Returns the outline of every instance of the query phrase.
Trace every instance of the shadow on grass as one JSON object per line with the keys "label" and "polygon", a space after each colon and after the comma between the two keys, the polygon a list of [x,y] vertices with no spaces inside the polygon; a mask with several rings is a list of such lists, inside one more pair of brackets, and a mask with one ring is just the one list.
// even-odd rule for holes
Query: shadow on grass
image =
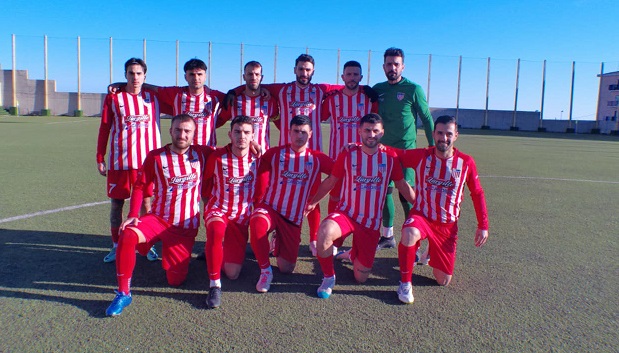
{"label": "shadow on grass", "polygon": [[[105,317],[105,309],[113,298],[113,291],[116,287],[115,267],[113,263],[103,263],[102,259],[109,250],[109,238],[100,236],[57,232],[0,229],[0,297],[47,301],[75,306],[87,312],[92,317]],[[187,280],[181,286],[174,288],[169,286],[160,262],[152,263],[137,254],[136,265],[132,279],[132,293],[137,296],[161,297],[185,302],[198,309],[205,309],[204,300],[208,291],[209,283],[205,262],[192,259]],[[335,293],[364,296],[392,304],[399,303],[393,293],[398,283],[397,259],[378,255],[371,276],[365,284],[357,284],[354,278],[351,264],[334,263],[338,280]],[[288,274],[281,273],[274,265],[274,278],[270,293],[295,293],[316,298],[316,288],[320,285],[322,273],[316,259],[312,257],[307,246],[301,246],[296,273]],[[261,274],[249,245],[242,271],[237,280],[229,280],[222,274],[222,284],[225,292],[242,292],[260,294],[255,291],[255,284]],[[417,274],[414,278],[414,286],[433,286],[437,283],[432,279]],[[200,253],[204,246],[204,242],[196,242],[193,253]],[[109,300],[99,300],[100,295],[109,295]],[[379,286],[386,290],[375,290]]]}

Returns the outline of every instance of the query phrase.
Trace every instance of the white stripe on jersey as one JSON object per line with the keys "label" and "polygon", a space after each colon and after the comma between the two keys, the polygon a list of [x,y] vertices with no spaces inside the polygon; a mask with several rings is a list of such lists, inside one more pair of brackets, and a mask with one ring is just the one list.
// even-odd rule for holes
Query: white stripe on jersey
{"label": "white stripe on jersey", "polygon": [[279,142],[280,146],[290,143],[289,138],[289,132],[290,122],[295,115],[305,115],[309,117],[312,122],[312,127],[313,133],[311,138],[308,142],[308,148],[317,151],[322,151],[321,122],[321,106],[324,96],[324,92],[318,85],[310,84],[304,88],[297,87],[297,83],[293,82],[284,86],[279,93],[280,117],[280,138]]}
{"label": "white stripe on jersey", "polygon": [[371,112],[372,106],[369,98],[364,94],[360,92],[351,96],[345,95],[341,90],[335,94],[326,98],[324,104],[327,104],[331,119],[331,129],[330,136],[329,155],[332,159],[336,159],[343,147],[353,143],[360,143],[361,141],[358,130],[359,122],[360,119]]}
{"label": "white stripe on jersey", "polygon": [[253,97],[243,94],[236,96],[233,117],[240,115],[248,116],[252,118],[254,129],[254,139],[262,148],[264,152],[270,148],[270,127],[269,120],[274,114],[275,109],[273,104],[259,96]]}
{"label": "white stripe on jersey", "polygon": [[112,110],[114,114],[114,119],[110,136],[110,146],[109,165],[111,170],[122,170],[139,169],[149,151],[161,147],[158,99],[148,91],[143,91],[137,95],[133,95],[126,92],[120,92],[114,96]]}

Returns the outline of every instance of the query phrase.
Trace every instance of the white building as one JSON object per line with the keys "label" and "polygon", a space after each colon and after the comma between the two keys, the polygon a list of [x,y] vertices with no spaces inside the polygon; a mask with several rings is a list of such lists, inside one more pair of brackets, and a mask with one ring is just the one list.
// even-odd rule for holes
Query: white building
{"label": "white building", "polygon": [[619,129],[619,71],[615,71],[599,75],[600,79],[600,87],[598,101],[598,110],[596,119],[599,127],[602,133],[608,133],[612,132],[616,133]]}

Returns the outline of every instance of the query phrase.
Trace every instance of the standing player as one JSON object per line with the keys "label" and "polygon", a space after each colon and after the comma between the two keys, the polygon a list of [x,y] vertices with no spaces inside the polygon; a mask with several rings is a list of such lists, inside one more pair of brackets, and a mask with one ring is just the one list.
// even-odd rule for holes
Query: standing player
{"label": "standing player", "polygon": [[273,276],[269,258],[269,246],[268,233],[276,229],[277,233],[274,252],[280,272],[285,273],[290,273],[294,271],[299,249],[303,213],[312,187],[320,177],[320,173],[330,174],[333,162],[330,158],[321,152],[314,151],[308,148],[307,144],[312,135],[310,117],[300,115],[295,117],[290,121],[289,136],[290,143],[285,145],[272,148],[264,154],[260,161],[259,166],[255,199],[257,203],[250,219],[250,243],[261,271],[260,279],[256,285],[257,292],[268,292]]}
{"label": "standing player", "polygon": [[433,134],[436,146],[423,149],[400,151],[400,159],[404,167],[414,168],[415,172],[415,188],[417,195],[410,213],[402,228],[402,235],[398,250],[401,280],[397,293],[400,300],[405,303],[413,303],[412,278],[415,256],[420,240],[427,239],[429,243],[430,265],[433,269],[433,274],[439,285],[444,286],[448,285],[452,278],[456,255],[458,226],[457,222],[460,215],[460,208],[465,184],[469,188],[477,219],[477,229],[475,237],[475,246],[480,247],[487,242],[489,225],[487,209],[484,194],[473,158],[459,151],[453,146],[458,137],[457,123],[454,117],[440,116],[436,121]]}
{"label": "standing player", "polygon": [[[135,183],[139,169],[148,152],[161,146],[160,135],[160,115],[157,97],[152,91],[142,89],[146,77],[147,67],[143,60],[136,58],[132,58],[125,62],[125,76],[127,80],[123,92],[111,93],[106,96],[103,106],[98,138],[96,158],[98,171],[102,176],[107,176],[107,193],[111,200],[110,222],[111,226],[110,230],[113,243],[112,249],[104,258],[104,262],[115,262],[124,202],[131,195],[131,187]],[[143,205],[142,214],[150,210],[150,194],[146,191]],[[148,253],[147,258],[151,261],[156,261],[158,256],[153,247]],[[104,162],[109,139],[110,144],[109,165]]]}
{"label": "standing player", "polygon": [[366,281],[372,268],[380,235],[380,225],[385,197],[390,179],[394,180],[396,187],[409,202],[414,202],[414,193],[409,184],[405,181],[401,166],[395,151],[379,143],[384,133],[381,116],[372,112],[361,119],[358,131],[362,142],[341,152],[336,161],[332,173],[320,186],[317,193],[307,207],[308,212],[341,180],[342,184],[339,203],[335,212],[331,213],[321,224],[318,236],[318,260],[324,275],[323,282],[316,292],[320,298],[329,298],[335,283],[332,245],[340,246],[347,236],[353,234],[353,244],[350,254],[357,282],[362,283]]}
{"label": "standing player", "polygon": [[250,61],[244,65],[243,79],[246,83],[243,92],[235,96],[233,102],[229,105],[227,110],[222,111],[219,117],[224,120],[228,120],[232,117],[241,116],[248,116],[252,118],[254,134],[254,139],[261,147],[263,152],[270,148],[270,119],[277,116],[279,113],[277,102],[271,97],[268,99],[262,95],[261,88],[261,83],[263,78],[262,71],[262,65],[256,61]]}
{"label": "standing player", "polygon": [[[383,68],[387,78],[386,82],[378,83],[373,87],[379,97],[379,113],[384,121],[385,134],[383,140],[385,145],[402,149],[416,148],[416,118],[420,119],[424,126],[426,137],[430,146],[435,145],[432,138],[433,120],[423,90],[420,86],[403,77],[402,73],[405,67],[404,62],[404,52],[400,49],[391,47],[385,51]],[[393,237],[393,223],[395,208],[392,193],[392,187],[390,187],[384,208],[383,227],[383,233],[377,249],[395,247],[395,241]],[[404,168],[406,182],[412,185],[414,178],[414,171]],[[400,194],[400,200],[406,215],[410,210],[411,206]]]}
{"label": "standing player", "polygon": [[[167,281],[172,286],[179,286],[186,280],[191,252],[200,223],[200,212],[199,208],[201,179],[206,158],[211,149],[207,147],[191,146],[196,125],[192,117],[188,115],[178,115],[172,119],[170,131],[172,143],[152,151],[148,154],[140,171],[131,196],[131,206],[128,218],[123,222],[116,263],[118,288],[117,295],[105,312],[107,316],[120,315],[125,307],[131,304],[132,298],[130,290],[131,277],[135,266],[135,251],[142,253],[150,248],[155,242],[162,241],[162,266],[166,271]],[[138,211],[141,205],[145,188],[152,183],[154,191],[152,212],[139,218]]]}
{"label": "standing player", "polygon": [[184,87],[160,87],[152,85],[145,86],[157,92],[162,104],[172,107],[173,111],[169,112],[174,115],[187,114],[193,117],[197,125],[196,132],[194,136],[193,144],[216,147],[216,128],[223,125],[226,121],[218,118],[221,109],[220,105],[226,95],[219,91],[211,89],[205,85],[207,66],[202,60],[194,58],[188,61],[184,65],[185,79],[189,85]]}
{"label": "standing player", "polygon": [[[308,148],[315,151],[322,151],[321,122],[326,119],[321,116],[323,100],[327,92],[341,88],[341,86],[335,86],[327,84],[311,84],[314,71],[315,60],[311,55],[301,54],[295,61],[294,73],[296,77],[296,81],[286,84],[271,84],[263,85],[279,101],[280,119],[276,120],[275,124],[280,130],[279,146],[283,146],[291,142],[289,132],[290,122],[295,116],[304,115],[310,118],[312,134],[308,142]],[[317,232],[320,221],[320,210],[318,206],[308,217],[310,233],[310,249],[313,255],[316,256],[316,244]]]}
{"label": "standing player", "polygon": [[210,289],[206,302],[209,308],[218,308],[221,303],[221,272],[222,266],[227,277],[234,280],[239,276],[245,256],[245,251],[249,236],[249,212],[254,189],[256,172],[256,159],[250,152],[250,143],[253,139],[254,119],[247,116],[236,116],[231,123],[231,130],[228,134],[231,141],[227,146],[220,148],[210,155],[206,165],[204,176],[205,183],[212,184],[212,190],[209,195],[208,203],[205,207],[206,240],[205,249],[207,269],[210,281]]}

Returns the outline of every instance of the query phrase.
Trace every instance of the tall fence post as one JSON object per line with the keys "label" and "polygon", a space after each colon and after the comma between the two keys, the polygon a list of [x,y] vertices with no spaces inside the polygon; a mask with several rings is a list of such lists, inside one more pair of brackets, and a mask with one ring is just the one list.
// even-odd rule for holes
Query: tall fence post
{"label": "tall fence post", "polygon": [[340,74],[340,58],[341,52],[339,48],[338,47],[337,54],[336,72],[336,84],[339,84]]}
{"label": "tall fence post", "polygon": [[462,57],[461,55],[459,56],[458,71],[457,88],[456,107],[456,112],[455,116],[457,122],[458,121],[459,115],[459,103],[460,97],[461,77],[462,61]]}
{"label": "tall fence post", "polygon": [[112,84],[113,82],[113,40],[111,36],[109,39],[109,83]]}
{"label": "tall fence post", "polygon": [[240,85],[243,85],[243,73],[244,55],[244,45],[241,41],[240,48]]}
{"label": "tall fence post", "polygon": [[[180,45],[179,40],[176,40],[176,48],[175,59],[176,63],[175,68],[175,85],[178,86],[179,86],[179,64],[180,66],[179,57]],[[210,69],[210,63],[209,61],[209,65],[208,69]],[[210,42],[209,44],[209,52],[210,50]],[[210,85],[210,80],[209,82],[209,87]],[[210,75],[207,76],[210,77]]]}
{"label": "tall fence post", "polygon": [[604,71],[604,62],[601,62],[600,68],[600,72],[599,77],[600,77],[598,89],[598,100],[596,110],[595,123],[595,127],[591,131],[592,134],[600,134],[601,130],[599,126],[600,116],[600,108],[602,100],[601,98],[602,88],[602,82]]}
{"label": "tall fence post", "polygon": [[369,85],[370,84],[371,68],[371,50],[368,50],[368,56],[367,73],[367,83],[365,84]]}
{"label": "tall fence post", "polygon": [[487,64],[486,85],[486,90],[485,103],[484,122],[480,129],[486,130],[491,128],[488,124],[489,104],[489,96],[490,74],[490,69],[491,59],[489,56],[487,59]]}
{"label": "tall fence post", "polygon": [[518,131],[519,129],[517,126],[516,122],[517,116],[517,106],[518,98],[519,84],[520,62],[520,57],[517,61],[516,77],[515,92],[514,103],[514,107],[512,121],[512,125],[510,128],[511,131]]}
{"label": "tall fence post", "polygon": [[574,92],[575,72],[575,61],[573,61],[572,64],[571,88],[570,99],[570,103],[568,121],[568,126],[566,130],[567,133],[575,133],[576,129],[572,127],[572,123],[573,105]]}
{"label": "tall fence post", "polygon": [[146,39],[143,39],[143,58],[144,62],[147,62],[147,46]]}
{"label": "tall fence post", "polygon": [[44,37],[44,88],[43,92],[44,96],[44,106],[41,112],[41,116],[50,116],[51,112],[49,108],[49,104],[48,75],[48,39],[46,34]]}
{"label": "tall fence post", "polygon": [[545,96],[546,73],[546,60],[543,61],[542,80],[541,95],[540,112],[539,123],[538,132],[546,132],[546,128],[543,127],[544,106]]}
{"label": "tall fence post", "polygon": [[[211,73],[212,71],[212,43],[213,42],[209,41],[208,60],[208,67],[210,71]],[[209,74],[208,77],[208,86],[211,87],[211,76],[213,76]]]}
{"label": "tall fence post", "polygon": [[79,35],[77,38],[77,105],[76,109],[77,108],[74,112],[74,117],[79,117],[83,116],[83,113],[81,103],[81,40]]}
{"label": "tall fence post", "polygon": [[12,34],[12,105],[9,109],[10,114],[15,116],[19,114],[19,110],[17,98],[17,91],[16,68],[16,45],[15,34]]}
{"label": "tall fence post", "polygon": [[429,107],[430,105],[430,98],[431,78],[431,74],[432,58],[432,54],[429,54],[428,59],[428,75],[426,93],[426,100]]}
{"label": "tall fence post", "polygon": [[277,65],[278,51],[278,47],[279,46],[275,45],[274,50],[274,72],[273,81],[274,83],[277,82]]}

